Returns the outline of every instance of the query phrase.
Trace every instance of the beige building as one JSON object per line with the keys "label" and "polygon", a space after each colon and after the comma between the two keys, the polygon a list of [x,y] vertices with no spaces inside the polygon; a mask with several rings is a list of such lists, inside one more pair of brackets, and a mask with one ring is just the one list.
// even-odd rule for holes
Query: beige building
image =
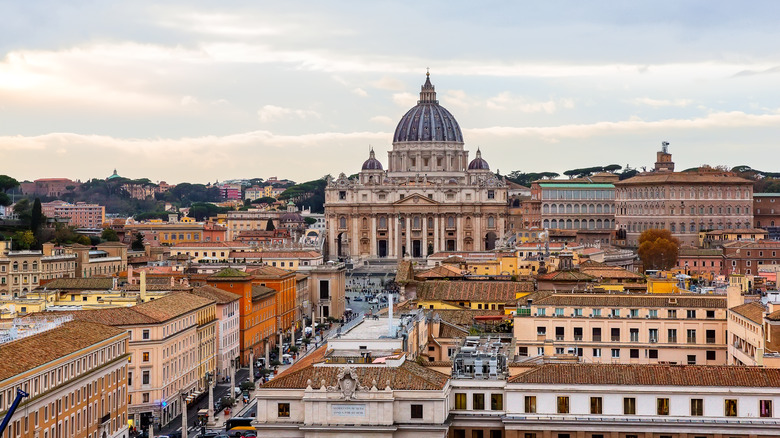
{"label": "beige building", "polygon": [[202,392],[206,389],[206,372],[215,373],[216,335],[216,305],[213,300],[186,293],[172,293],[160,298],[131,307],[69,312],[75,319],[96,322],[125,330],[130,334],[128,376],[128,413],[133,424],[139,427],[145,427],[154,422],[165,424],[180,414],[184,401],[182,397]]}
{"label": "beige building", "polygon": [[[759,302],[750,302],[729,308],[728,315],[728,365],[734,365],[762,366],[780,368],[780,303],[769,301],[766,306]],[[736,301],[736,296],[732,301]]]}
{"label": "beige building", "polygon": [[508,184],[492,172],[478,149],[474,159],[470,161],[459,125],[451,113],[439,105],[434,87],[427,76],[418,103],[402,117],[395,130],[392,148],[388,153],[388,167],[386,172],[372,150],[356,179],[350,179],[343,173],[336,179],[329,179],[325,192],[325,211],[328,233],[328,255],[331,259],[338,258],[364,259],[409,257],[422,258],[439,251],[476,251],[493,249],[504,237],[508,198]]}
{"label": "beige building", "polygon": [[299,266],[298,273],[308,275],[308,285],[306,289],[308,296],[304,301],[303,306],[308,301],[308,310],[311,316],[310,321],[323,322],[330,316],[340,319],[345,310],[346,266],[342,263],[329,262],[323,265],[307,266]]}
{"label": "beige building", "polygon": [[96,276],[102,276],[116,274],[127,269],[127,246],[119,242],[104,242],[94,247],[78,244],[71,244],[66,250],[76,254],[76,265],[75,276],[78,278],[86,278]]}
{"label": "beige building", "polygon": [[19,388],[30,395],[23,399],[4,434],[3,438],[53,438],[66,436],[72,438],[128,438],[127,411],[128,335],[126,331],[92,322],[70,321],[60,316],[48,318],[40,316],[15,321],[16,334],[2,338],[0,342],[0,413],[4,417]]}
{"label": "beige building", "polygon": [[177,256],[186,255],[194,263],[228,261],[231,257],[231,253],[247,251],[253,250],[248,244],[231,240],[223,242],[197,242],[181,243],[171,247],[171,256]]}
{"label": "beige building", "polygon": [[240,295],[225,291],[212,286],[208,285],[194,288],[191,293],[216,302],[216,314],[218,320],[216,342],[216,361],[217,377],[230,376],[230,367],[240,355],[240,324],[239,313]]}
{"label": "beige building", "polygon": [[56,247],[52,244],[44,244],[42,251],[28,250],[12,251],[10,241],[0,241],[0,298],[18,297],[38,287],[42,282],[58,278],[72,278],[76,276],[77,255],[67,249]]}
{"label": "beige building", "polygon": [[623,231],[627,245],[636,246],[641,233],[648,229],[667,229],[685,245],[692,246],[698,244],[698,231],[744,229],[751,228],[753,223],[753,182],[723,170],[711,168],[701,168],[695,171],[674,172],[674,164],[665,144],[662,151],[658,151],[655,169],[615,183],[616,191],[616,208],[615,219],[618,229]]}
{"label": "beige building", "polygon": [[518,307],[514,323],[514,334],[517,346],[517,354],[522,357],[568,355],[578,356],[582,362],[637,364],[661,363],[722,365],[727,363],[726,340],[727,317],[726,312],[727,299],[725,295],[678,294],[672,295],[592,292],[538,294],[523,307]]}

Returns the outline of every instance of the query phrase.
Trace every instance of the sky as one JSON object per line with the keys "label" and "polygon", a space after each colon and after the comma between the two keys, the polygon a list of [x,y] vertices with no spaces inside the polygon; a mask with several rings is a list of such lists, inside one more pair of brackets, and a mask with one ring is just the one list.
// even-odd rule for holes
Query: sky
{"label": "sky", "polygon": [[764,171],[779,171],[780,80],[780,2],[772,1],[459,1],[219,1],[39,1],[0,1],[0,172],[24,181],[43,177],[104,178],[116,169],[121,176],[155,181],[204,183],[231,179],[275,176],[301,181],[357,172],[372,146],[385,167],[395,126],[406,111],[415,105],[428,68],[440,101],[458,120],[472,158],[478,146],[493,170],[537,172],[616,164],[651,168],[662,141],[667,141],[678,170],[701,165],[747,165]]}

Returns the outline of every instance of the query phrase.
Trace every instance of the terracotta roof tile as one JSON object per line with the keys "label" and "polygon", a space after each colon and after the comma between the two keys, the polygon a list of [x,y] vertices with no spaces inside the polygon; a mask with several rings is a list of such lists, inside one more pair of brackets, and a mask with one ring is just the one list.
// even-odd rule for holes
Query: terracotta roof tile
{"label": "terracotta roof tile", "polygon": [[705,308],[710,309],[726,307],[726,295],[717,295],[705,296],[698,294],[647,294],[583,293],[555,293],[544,297],[535,298],[532,305],[545,306],[574,307],[621,307],[654,308],[670,307],[677,308]]}
{"label": "terracotta roof tile", "polygon": [[205,285],[193,289],[191,293],[198,296],[212,300],[219,304],[225,304],[239,300],[240,300],[241,296],[237,294],[214,287],[213,286]]}
{"label": "terracotta roof tile", "polygon": [[417,285],[417,299],[423,301],[460,301],[507,302],[515,299],[518,293],[533,292],[533,284],[528,282],[494,281],[427,281]]}
{"label": "terracotta roof tile", "polygon": [[752,302],[736,306],[730,309],[729,310],[742,316],[760,325],[764,324],[763,323],[763,316],[765,309],[759,302]]}
{"label": "terracotta roof tile", "polygon": [[292,251],[253,251],[249,252],[235,251],[231,251],[229,255],[230,258],[243,259],[260,259],[265,258],[278,259],[282,258],[287,259],[297,259],[302,258],[306,259],[313,258],[319,258],[323,257],[322,254],[316,251],[306,251],[304,250],[296,251],[290,250]]}
{"label": "terracotta roof tile", "polygon": [[225,268],[214,274],[209,278],[242,278],[249,277],[252,275],[245,272],[232,268]]}
{"label": "terracotta roof tile", "polygon": [[640,184],[687,183],[712,184],[734,184],[753,185],[752,181],[737,176],[728,172],[699,172],[694,171],[690,172],[651,172],[643,173],[621,181],[617,181],[613,184],[617,187]]}
{"label": "terracotta roof tile", "polygon": [[[355,366],[359,384],[370,387],[374,379],[377,383],[377,387],[381,389],[385,387],[387,381],[389,380],[391,389],[396,390],[442,390],[448,382],[448,376],[408,360],[398,367],[382,366]],[[320,366],[311,365],[289,373],[282,374],[265,384],[261,388],[274,388],[305,389],[310,379],[313,387],[319,388],[323,379],[327,387],[337,385],[337,375],[341,367],[337,366]]]}
{"label": "terracotta roof tile", "polygon": [[24,372],[53,361],[59,358],[79,351],[100,342],[123,334],[127,331],[95,323],[84,321],[71,321],[63,324],[59,327],[13,341],[0,344],[0,370],[0,382]]}
{"label": "terracotta roof tile", "polygon": [[461,278],[464,276],[461,271],[461,270],[448,265],[441,265],[418,273],[413,276],[417,279],[449,278]]}
{"label": "terracotta roof tile", "polygon": [[259,285],[252,285],[252,300],[255,301],[264,299],[277,293],[277,291],[271,288],[265,286]]}
{"label": "terracotta roof tile", "polygon": [[581,272],[596,278],[609,279],[629,279],[640,280],[644,278],[642,275],[619,267],[610,267],[606,266],[598,267],[591,267],[587,266],[585,267],[581,267]]}
{"label": "terracotta roof tile", "polygon": [[537,276],[537,281],[593,281],[596,279],[594,277],[587,274],[579,271],[569,270],[559,270],[557,271],[550,272],[543,274]]}
{"label": "terracotta roof tile", "polygon": [[640,365],[618,364],[592,364],[579,363],[575,364],[545,364],[510,379],[509,383],[548,384],[579,385],[632,385],[665,386],[728,387],[780,387],[780,369],[774,368],[734,366],[678,365],[660,365],[652,364]]}
{"label": "terracotta roof tile", "polygon": [[491,316],[504,315],[504,310],[486,310],[488,309],[478,310],[469,309],[457,310],[441,309],[439,310],[430,310],[431,314],[435,316],[439,316],[442,320],[455,325],[463,327],[470,327],[474,322],[474,317],[479,316]]}
{"label": "terracotta roof tile", "polygon": [[109,277],[95,277],[91,278],[62,278],[53,280],[44,286],[48,289],[73,290],[110,290],[113,286],[113,279]]}
{"label": "terracotta roof tile", "polygon": [[154,324],[166,321],[181,315],[185,314],[214,302],[213,300],[182,292],[175,292],[153,300],[130,307],[124,307],[66,312],[78,320],[90,321],[113,326],[138,325],[143,324]]}
{"label": "terracotta roof tile", "polygon": [[395,281],[400,284],[415,280],[414,279],[414,272],[412,262],[407,260],[403,260],[398,262],[397,272],[396,274]]}
{"label": "terracotta roof tile", "polygon": [[290,271],[276,267],[272,266],[265,265],[260,267],[249,269],[247,272],[259,278],[275,278],[284,277],[290,275],[295,275],[294,271]]}

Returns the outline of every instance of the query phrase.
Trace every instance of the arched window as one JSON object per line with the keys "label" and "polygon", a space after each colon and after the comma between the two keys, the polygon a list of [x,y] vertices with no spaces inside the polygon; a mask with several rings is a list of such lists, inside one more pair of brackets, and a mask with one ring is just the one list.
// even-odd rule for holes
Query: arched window
{"label": "arched window", "polygon": [[368,219],[364,217],[362,219],[362,227],[363,229],[367,229],[368,227]]}
{"label": "arched window", "polygon": [[346,217],[342,216],[339,219],[339,228],[342,229],[346,229],[347,225],[347,222]]}
{"label": "arched window", "polygon": [[427,220],[427,226],[429,229],[433,229],[434,227],[434,220],[432,217],[428,217]]}
{"label": "arched window", "polygon": [[543,215],[544,214],[549,214],[550,212],[550,206],[548,204],[544,204],[542,208]]}
{"label": "arched window", "polygon": [[22,267],[23,265],[22,269],[23,271],[27,271],[28,269],[28,262],[26,261],[24,261]]}
{"label": "arched window", "polygon": [[467,217],[466,218],[466,228],[471,228],[472,226],[472,221],[470,216],[469,216]]}
{"label": "arched window", "polygon": [[494,228],[495,226],[495,217],[493,216],[489,216],[488,219],[488,228]]}
{"label": "arched window", "polygon": [[553,229],[558,228],[558,223],[557,219],[553,219],[551,222],[551,226]]}
{"label": "arched window", "polygon": [[382,229],[386,229],[387,227],[387,219],[385,216],[381,216],[379,219],[379,228]]}
{"label": "arched window", "polygon": [[447,219],[447,226],[451,228],[455,227],[455,218],[452,216],[448,216]]}
{"label": "arched window", "polygon": [[603,228],[603,223],[601,219],[598,219],[596,222],[596,228],[600,229]]}
{"label": "arched window", "polygon": [[15,261],[13,264],[13,271],[18,271],[19,269],[18,262]]}
{"label": "arched window", "polygon": [[676,227],[675,223],[670,223],[670,231],[673,233],[677,232],[676,231]]}
{"label": "arched window", "polygon": [[572,206],[571,204],[567,204],[566,207],[566,213],[572,213]]}
{"label": "arched window", "polygon": [[552,204],[550,209],[550,213],[553,214],[557,214],[558,212],[557,204]]}
{"label": "arched window", "polygon": [[413,216],[412,223],[413,230],[414,229],[420,229],[421,227],[421,225],[420,216]]}
{"label": "arched window", "polygon": [[38,269],[38,262],[36,261],[34,261],[32,265],[32,269],[35,271],[39,270]]}
{"label": "arched window", "polygon": [[543,228],[547,229],[548,228],[550,227],[550,224],[548,219],[545,219],[543,222]]}
{"label": "arched window", "polygon": [[567,219],[565,225],[566,229],[571,229],[572,227],[572,221],[571,219]]}

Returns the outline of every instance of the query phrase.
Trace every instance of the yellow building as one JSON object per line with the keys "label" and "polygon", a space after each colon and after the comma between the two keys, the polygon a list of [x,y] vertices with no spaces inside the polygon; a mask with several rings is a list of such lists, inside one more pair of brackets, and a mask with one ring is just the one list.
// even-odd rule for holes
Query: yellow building
{"label": "yellow building", "polygon": [[43,244],[42,251],[28,250],[21,250],[17,251],[11,250],[11,241],[0,241],[0,298],[18,297],[34,289],[47,280],[58,278],[73,278],[76,274],[76,263],[77,255],[67,248],[59,248],[49,243]]}
{"label": "yellow building", "polygon": [[501,281],[478,281],[467,280],[463,281],[427,281],[417,284],[416,293],[417,293],[416,302],[418,308],[433,309],[451,309],[466,308],[478,310],[486,309],[495,310],[502,310],[508,305],[515,306],[516,300],[533,292],[533,283],[529,282]]}
{"label": "yellow building", "polygon": [[2,437],[31,438],[53,438],[66,436],[70,438],[119,438],[128,436],[127,415],[128,369],[128,333],[124,330],[92,322],[70,321],[62,315],[48,317],[40,316],[17,321],[15,338],[0,344],[0,413],[5,414],[16,394],[16,388],[21,389],[29,394],[20,404]]}
{"label": "yellow building", "polygon": [[124,226],[126,239],[128,243],[139,231],[144,234],[145,240],[158,242],[163,245],[174,245],[187,242],[199,242],[204,241],[204,222],[197,222],[192,218],[188,217],[184,217],[180,222],[164,222],[160,220],[152,220],[147,222],[128,224]]}

